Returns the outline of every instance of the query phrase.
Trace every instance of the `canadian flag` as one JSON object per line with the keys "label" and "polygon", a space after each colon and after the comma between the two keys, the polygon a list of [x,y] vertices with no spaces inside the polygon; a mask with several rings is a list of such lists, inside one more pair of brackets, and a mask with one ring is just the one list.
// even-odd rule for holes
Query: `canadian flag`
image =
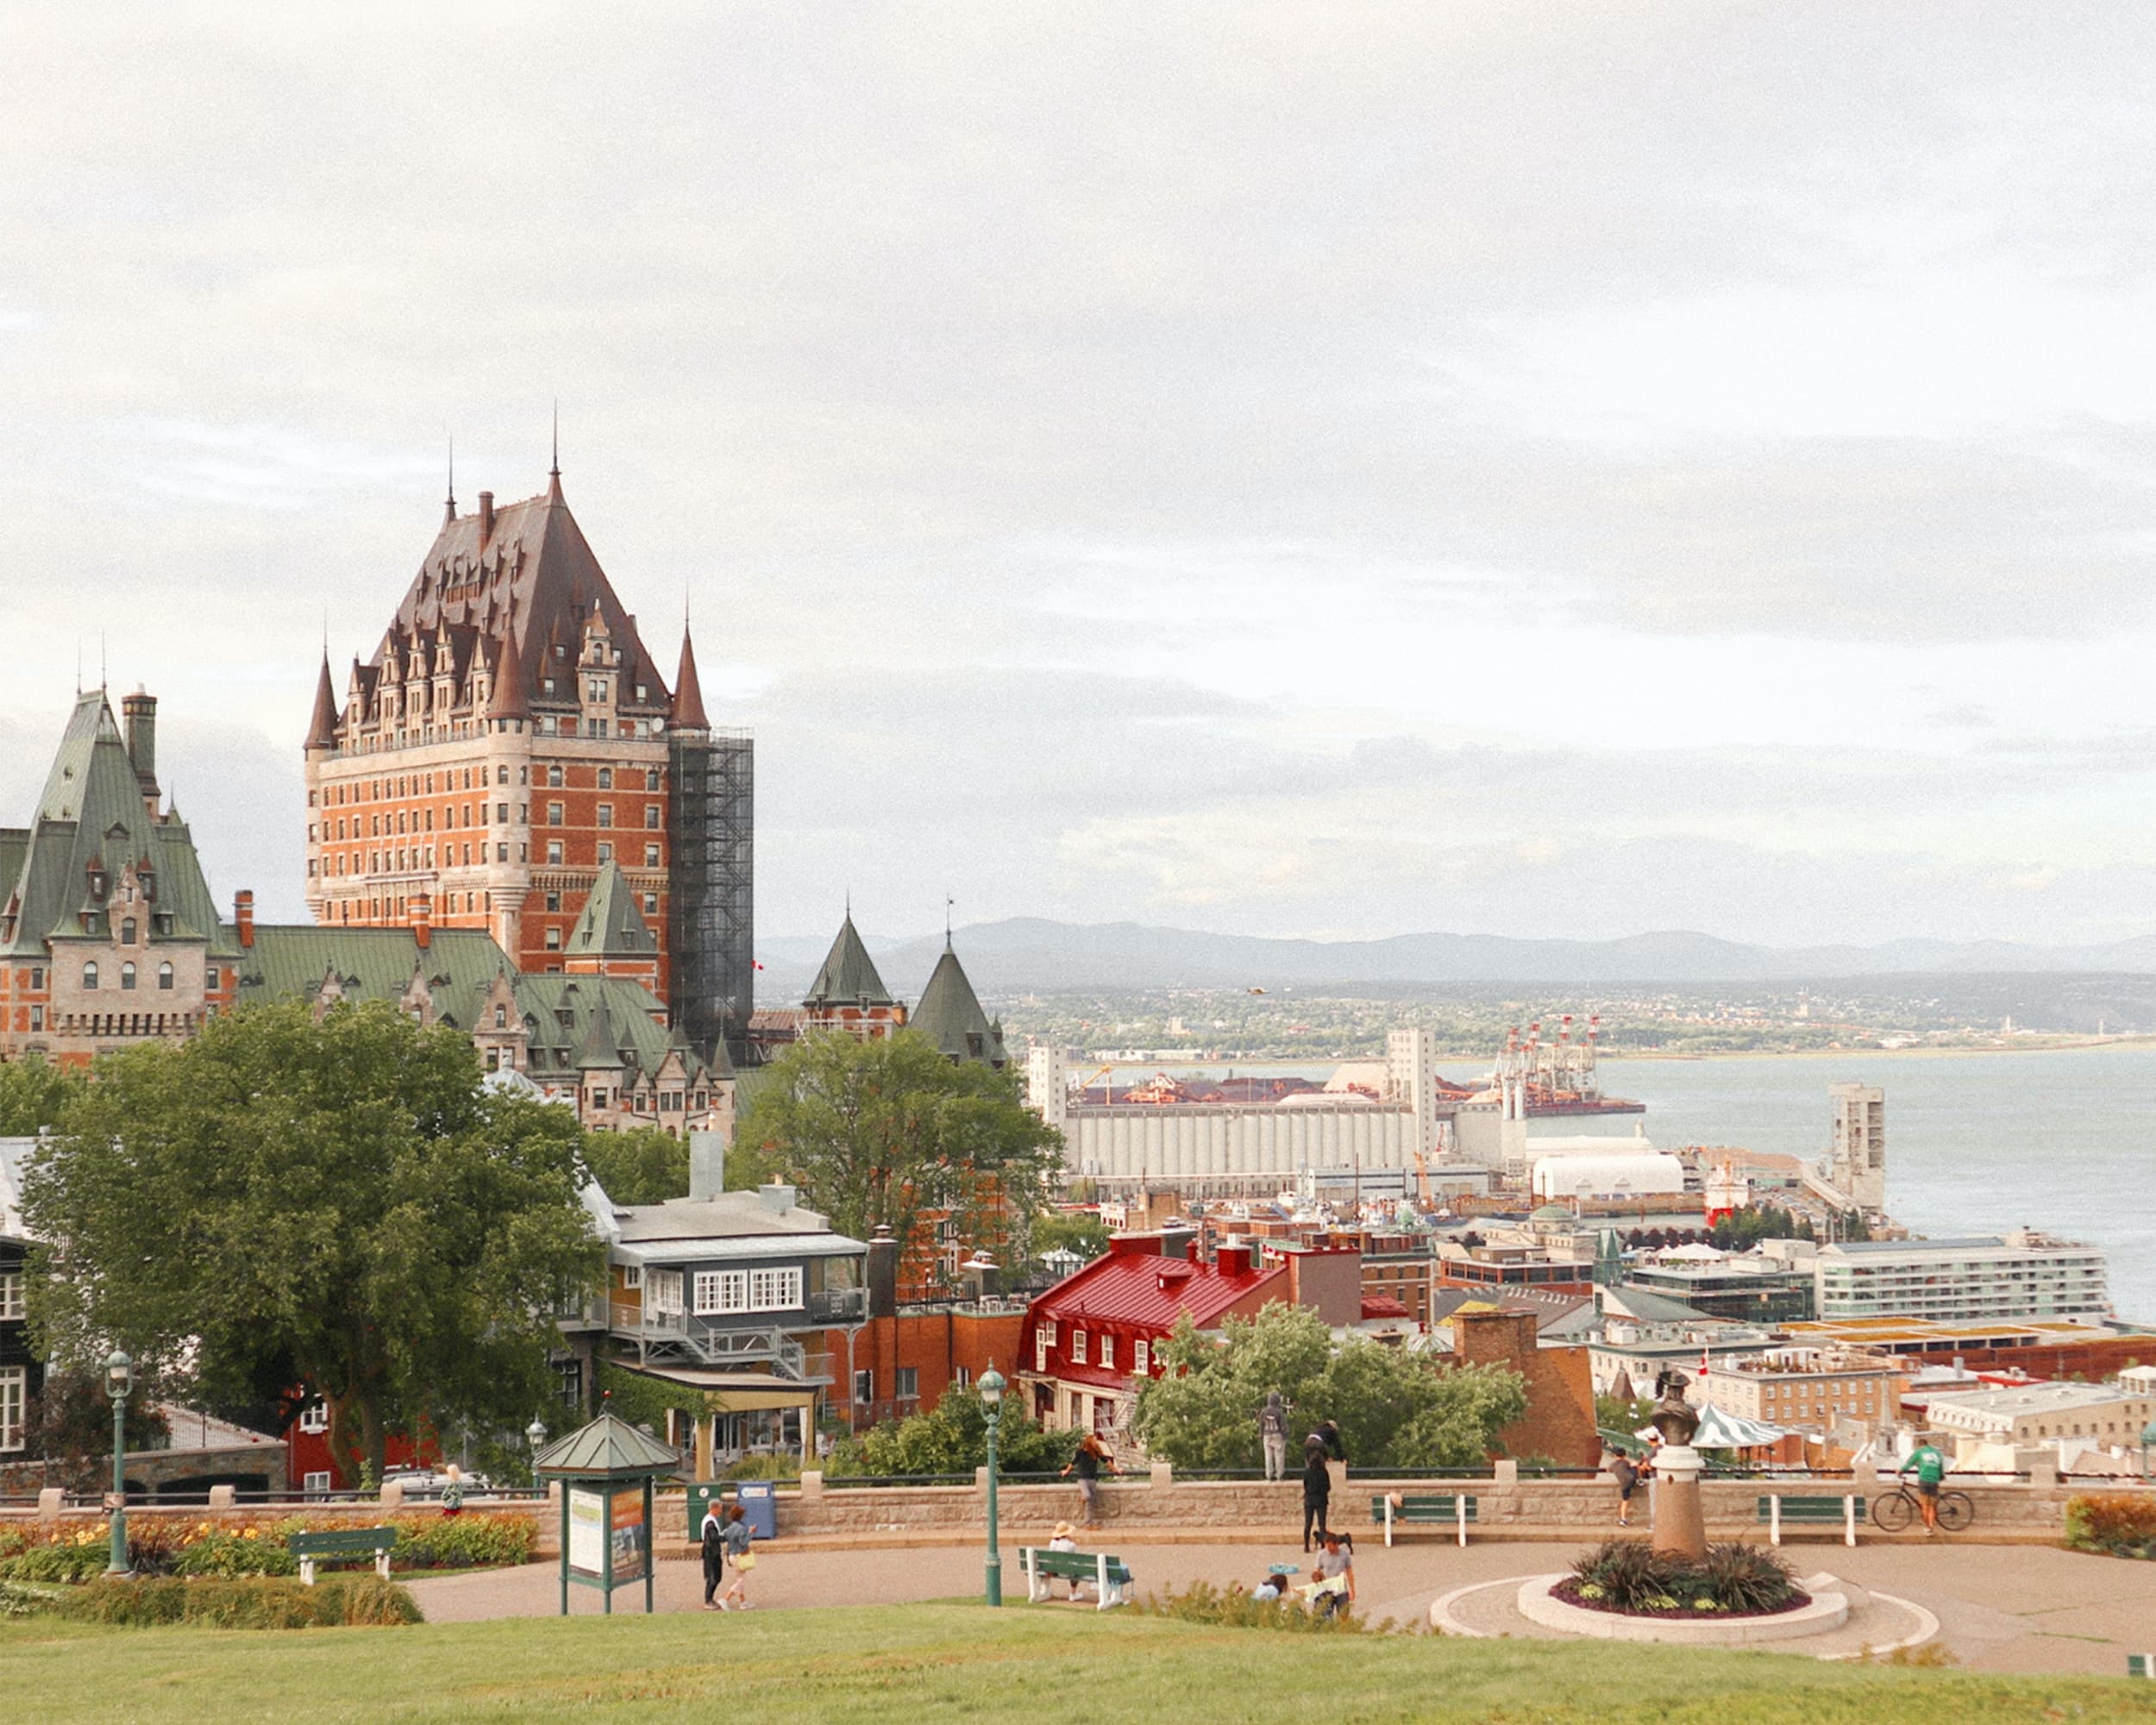
{"label": "canadian flag", "polygon": [[767,968],[759,961],[752,960],[752,967],[755,971],[762,971]]}
{"label": "canadian flag", "polygon": [[1709,1358],[1707,1346],[1703,1343],[1702,1358],[1700,1364],[1700,1373],[1702,1380],[1708,1375],[1710,1369]]}

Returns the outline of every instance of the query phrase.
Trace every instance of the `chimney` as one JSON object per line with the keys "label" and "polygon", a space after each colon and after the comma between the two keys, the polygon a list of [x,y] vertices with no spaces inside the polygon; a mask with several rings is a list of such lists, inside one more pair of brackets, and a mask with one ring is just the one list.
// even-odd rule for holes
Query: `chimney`
{"label": "chimney", "polygon": [[422,951],[429,948],[431,938],[431,894],[424,892],[412,894],[409,901],[409,923],[417,945]]}
{"label": "chimney", "polygon": [[491,540],[494,526],[495,515],[493,492],[483,490],[478,493],[479,506],[479,541],[482,550]]}
{"label": "chimney", "polygon": [[1192,1240],[1190,1231],[1181,1228],[1163,1228],[1158,1237],[1160,1255],[1166,1258],[1187,1260],[1190,1255]]}
{"label": "chimney", "polygon": [[865,1273],[868,1299],[868,1317],[895,1317],[899,1247],[888,1225],[878,1225],[868,1246]]}
{"label": "chimney", "polygon": [[1250,1273],[1252,1267],[1252,1248],[1239,1245],[1224,1245],[1217,1254],[1217,1267],[1222,1275],[1240,1276]]}
{"label": "chimney", "polygon": [[244,949],[251,949],[254,943],[254,894],[251,890],[242,889],[235,892],[234,904],[235,929],[239,944]]}
{"label": "chimney", "polygon": [[141,688],[122,700],[125,745],[144,797],[155,800],[159,794],[156,778],[155,741],[156,699]]}
{"label": "chimney", "polygon": [[693,1201],[717,1198],[724,1189],[725,1138],[721,1132],[693,1128],[688,1132],[690,1184],[688,1196]]}
{"label": "chimney", "polygon": [[790,1184],[768,1181],[758,1188],[758,1196],[765,1208],[774,1214],[784,1215],[794,1208],[798,1189]]}

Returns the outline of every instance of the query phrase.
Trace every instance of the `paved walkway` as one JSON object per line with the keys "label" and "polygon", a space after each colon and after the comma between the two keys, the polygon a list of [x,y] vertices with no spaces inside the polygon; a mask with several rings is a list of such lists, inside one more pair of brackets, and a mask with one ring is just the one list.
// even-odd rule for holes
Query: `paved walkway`
{"label": "paved walkway", "polygon": [[[2156,1565],[2046,1549],[1952,1545],[1844,1547],[1806,1543],[1783,1548],[1800,1573],[1821,1569],[1924,1606],[1940,1619],[1940,1641],[1963,1666],[1978,1670],[2124,1675],[2127,1653],[2156,1647]],[[758,1610],[979,1596],[983,1575],[980,1545],[896,1549],[793,1551],[762,1546],[748,1587]],[[1359,1605],[1368,1618],[1425,1621],[1433,1598],[1463,1584],[1562,1568],[1566,1552],[1548,1544],[1482,1543],[1463,1549],[1425,1540],[1393,1548],[1363,1540],[1357,1557]],[[558,1605],[558,1569],[553,1564],[415,1582],[411,1589],[430,1622],[553,1615]],[[1270,1561],[1307,1563],[1291,1540],[1276,1546],[1196,1543],[1126,1552],[1139,1591],[1206,1581],[1255,1584]],[[661,1611],[699,1610],[702,1594],[699,1564],[664,1559],[656,1567],[656,1605]],[[1025,1591],[1014,1548],[1005,1551],[1005,1599],[1023,1609]],[[581,1587],[570,1590],[573,1613],[596,1613],[597,1594]],[[642,1588],[616,1595],[617,1611],[641,1610]],[[713,1635],[724,1635],[726,1619],[713,1614]]]}

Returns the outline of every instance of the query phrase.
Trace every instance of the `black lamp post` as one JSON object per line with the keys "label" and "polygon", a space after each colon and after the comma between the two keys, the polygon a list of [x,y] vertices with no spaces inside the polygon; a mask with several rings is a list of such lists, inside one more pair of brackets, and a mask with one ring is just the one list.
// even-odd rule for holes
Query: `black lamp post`
{"label": "black lamp post", "polygon": [[536,1465],[537,1457],[546,1440],[548,1431],[542,1421],[536,1416],[525,1431],[534,1470],[533,1479],[535,1484],[538,1484]]}
{"label": "black lamp post", "polygon": [[1002,1603],[1001,1567],[998,1536],[998,1463],[997,1445],[1002,1399],[1006,1382],[991,1362],[978,1384],[987,1421],[987,1527],[985,1583],[986,1604],[999,1608]]}
{"label": "black lamp post", "polygon": [[106,1574],[116,1578],[131,1576],[124,1505],[125,1409],[132,1383],[132,1361],[125,1352],[116,1348],[105,1363],[106,1385],[113,1407],[113,1484],[110,1514],[110,1554]]}

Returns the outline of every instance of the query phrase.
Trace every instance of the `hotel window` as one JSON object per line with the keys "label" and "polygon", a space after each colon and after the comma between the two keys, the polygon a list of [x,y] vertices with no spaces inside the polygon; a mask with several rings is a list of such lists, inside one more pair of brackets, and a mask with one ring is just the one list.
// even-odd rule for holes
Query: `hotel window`
{"label": "hotel window", "polygon": [[612,861],[614,856],[614,850],[611,843],[600,843],[597,848],[597,861],[602,864]]}
{"label": "hotel window", "polygon": [[1084,1364],[1088,1363],[1087,1333],[1081,1330],[1074,1330],[1070,1337],[1069,1355],[1073,1364]]}
{"label": "hotel window", "polygon": [[557,801],[548,803],[548,806],[547,825],[559,826],[564,825],[564,805]]}
{"label": "hotel window", "polygon": [[207,969],[205,975],[205,988],[213,992],[220,987],[221,975],[219,968],[213,965]]}
{"label": "hotel window", "polygon": [[613,811],[611,804],[604,804],[597,805],[597,825],[603,829],[611,829],[613,825]]}
{"label": "hotel window", "polygon": [[655,767],[646,770],[646,789],[649,792],[655,792],[660,789],[661,777],[660,770]]}
{"label": "hotel window", "polygon": [[643,898],[643,910],[647,915],[656,914],[658,908],[658,900],[656,894],[646,894]]}
{"label": "hotel window", "polygon": [[612,789],[613,780],[611,768],[602,767],[599,769],[597,778],[598,787],[601,789]]}
{"label": "hotel window", "polygon": [[658,805],[646,805],[644,811],[644,825],[648,830],[657,830],[661,825],[661,810]]}
{"label": "hotel window", "polygon": [[85,991],[96,991],[99,985],[99,971],[97,963],[94,961],[85,962],[83,969],[83,987]]}
{"label": "hotel window", "polygon": [[561,931],[557,927],[548,927],[544,933],[544,946],[547,950],[559,950],[561,947]]}
{"label": "hotel window", "polygon": [[170,991],[174,986],[174,970],[171,962],[160,963],[158,973],[158,988],[164,991]]}
{"label": "hotel window", "polygon": [[551,840],[547,843],[547,862],[553,864],[561,864],[563,860],[563,845],[561,840]]}
{"label": "hotel window", "polygon": [[655,869],[661,866],[660,846],[655,843],[647,844],[644,848],[644,866],[649,869]]}
{"label": "hotel window", "polygon": [[22,1450],[25,1444],[24,1427],[27,1367],[0,1368],[0,1452]]}
{"label": "hotel window", "polygon": [[561,894],[557,891],[552,891],[545,894],[545,908],[551,913],[559,913],[561,908]]}
{"label": "hotel window", "polygon": [[123,919],[121,926],[121,944],[132,945],[137,943],[138,925],[135,919]]}
{"label": "hotel window", "polygon": [[546,782],[548,787],[561,787],[564,782],[562,768],[558,763],[548,767]]}

